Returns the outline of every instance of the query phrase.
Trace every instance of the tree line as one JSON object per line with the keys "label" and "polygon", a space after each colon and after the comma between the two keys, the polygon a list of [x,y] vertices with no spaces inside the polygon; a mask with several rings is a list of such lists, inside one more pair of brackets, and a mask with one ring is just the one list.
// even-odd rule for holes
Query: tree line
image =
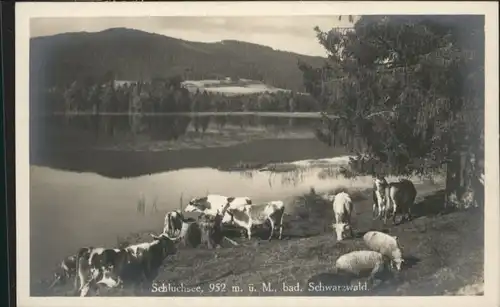
{"label": "tree line", "polygon": [[319,112],[319,105],[311,95],[284,91],[234,95],[230,96],[212,92],[202,91],[191,92],[181,86],[182,79],[178,77],[165,80],[157,80],[118,85],[111,79],[101,83],[88,83],[76,80],[64,88],[53,88],[49,90],[44,89],[41,93],[37,94],[37,110],[46,114],[74,112],[113,113],[159,113],[182,112],[221,112],[256,111],[281,112]]}

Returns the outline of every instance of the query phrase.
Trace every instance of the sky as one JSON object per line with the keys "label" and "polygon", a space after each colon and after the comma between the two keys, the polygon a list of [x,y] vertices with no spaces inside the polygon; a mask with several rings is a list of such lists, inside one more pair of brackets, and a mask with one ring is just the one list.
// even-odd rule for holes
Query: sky
{"label": "sky", "polygon": [[326,52],[316,39],[314,27],[319,26],[321,30],[328,30],[334,27],[352,27],[346,17],[339,21],[337,16],[316,16],[242,17],[181,17],[177,16],[167,17],[116,17],[42,18],[31,19],[30,28],[30,36],[34,37],[51,35],[69,32],[96,32],[111,28],[120,27],[130,28],[164,35],[189,41],[210,42],[218,42],[222,40],[236,40],[265,45],[280,50],[315,56],[326,56]]}

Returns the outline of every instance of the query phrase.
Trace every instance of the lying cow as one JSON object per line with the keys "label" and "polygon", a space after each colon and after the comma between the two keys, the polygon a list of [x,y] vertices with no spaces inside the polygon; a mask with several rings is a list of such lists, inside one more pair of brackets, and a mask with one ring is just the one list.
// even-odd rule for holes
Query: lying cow
{"label": "lying cow", "polygon": [[[86,296],[90,290],[96,290],[96,283],[98,278],[102,278],[102,272],[105,270],[113,269],[118,271],[123,269],[125,265],[131,263],[127,253],[124,249],[112,249],[89,247],[84,247],[79,250],[77,254],[77,267],[78,273],[75,279],[74,288],[75,292],[80,294],[80,296]],[[78,286],[78,281],[81,284]]]}
{"label": "lying cow", "polygon": [[261,225],[268,221],[270,222],[271,230],[268,240],[271,240],[277,223],[279,226],[279,239],[282,240],[283,220],[285,207],[283,201],[272,201],[265,204],[251,205],[246,205],[241,208],[230,208],[226,211],[230,217],[232,223],[246,229],[248,238],[251,239],[252,226],[257,225]]}
{"label": "lying cow", "polygon": [[374,219],[381,217],[385,213],[386,207],[387,198],[388,190],[388,184],[386,180],[383,176],[377,175],[374,177],[373,190],[373,202],[372,213]]}
{"label": "lying cow", "polygon": [[350,231],[351,237],[354,237],[353,231],[351,223],[351,216],[353,209],[353,203],[350,195],[345,192],[341,192],[336,194],[333,201],[333,209],[335,220],[334,228],[336,233],[337,239],[339,242],[345,238],[345,232]]}
{"label": "lying cow", "polygon": [[[168,256],[176,253],[176,244],[179,238],[172,238],[164,233],[158,236],[151,235],[154,240],[150,242],[133,245],[119,249],[112,249],[88,247],[80,249],[77,255],[78,278],[75,278],[75,289],[77,289],[81,296],[86,296],[90,289],[94,289],[100,284],[113,288],[126,283],[136,284],[145,281],[150,283],[155,279],[162,264],[164,259]],[[80,281],[80,286],[78,289],[78,281]]]}
{"label": "lying cow", "polygon": [[207,215],[203,215],[199,218],[198,222],[201,232],[201,243],[210,249],[220,247],[224,236],[222,230],[222,214],[216,214],[215,217]]}
{"label": "lying cow", "polygon": [[[217,213],[221,213],[224,208],[228,203],[230,209],[237,209],[247,205],[252,205],[252,200],[248,197],[229,197],[218,195],[213,194],[204,197],[200,197],[192,199],[188,204],[184,210],[186,212],[199,212],[211,216],[215,217]],[[222,220],[223,223],[228,223],[232,220],[229,215],[225,214]]]}
{"label": "lying cow", "polygon": [[417,192],[415,186],[410,180],[406,179],[401,179],[397,182],[393,182],[389,183],[387,199],[387,209],[384,215],[384,224],[386,223],[387,219],[389,213],[392,214],[393,224],[395,224],[397,212],[403,214],[401,221],[411,219],[411,209],[414,204]]}
{"label": "lying cow", "polygon": [[56,284],[61,283],[65,283],[67,280],[76,275],[76,262],[77,256],[75,255],[70,255],[63,260],[58,267],[56,272],[54,274],[54,278],[55,278],[53,282],[49,287],[49,289],[53,288]]}

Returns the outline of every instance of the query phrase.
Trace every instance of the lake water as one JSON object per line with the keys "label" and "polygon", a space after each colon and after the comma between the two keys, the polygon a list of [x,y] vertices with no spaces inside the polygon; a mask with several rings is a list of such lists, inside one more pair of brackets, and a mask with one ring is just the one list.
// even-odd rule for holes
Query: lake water
{"label": "lake water", "polygon": [[[49,273],[62,258],[77,251],[81,246],[115,246],[118,238],[134,232],[150,230],[158,232],[162,230],[164,215],[167,211],[178,208],[182,199],[184,206],[190,198],[211,193],[232,196],[249,196],[256,202],[280,199],[287,201],[314,188],[319,192],[340,187],[371,187],[371,178],[360,178],[355,181],[325,175],[325,166],[317,166],[317,159],[340,158],[323,161],[331,167],[345,162],[343,148],[331,148],[316,140],[313,130],[319,119],[251,116],[210,116],[194,118],[187,116],[153,116],[149,117],[119,116],[75,116],[71,118],[54,116],[33,119],[31,123],[30,225],[31,238],[30,243],[32,281]],[[233,166],[241,162],[249,163],[292,162],[302,171],[275,173],[252,171],[227,171]],[[146,196],[146,211],[144,215],[138,214],[136,206],[141,192]],[[155,200],[158,211],[154,211],[151,206]]]}

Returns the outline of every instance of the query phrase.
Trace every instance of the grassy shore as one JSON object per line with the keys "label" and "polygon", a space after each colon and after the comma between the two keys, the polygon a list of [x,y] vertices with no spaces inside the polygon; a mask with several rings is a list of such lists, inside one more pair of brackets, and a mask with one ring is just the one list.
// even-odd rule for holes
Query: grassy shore
{"label": "grassy shore", "polygon": [[[472,209],[468,211],[443,213],[442,208],[444,201],[442,188],[424,184],[417,185],[418,195],[415,209],[416,219],[399,225],[389,223],[386,227],[379,221],[373,221],[371,217],[371,190],[349,191],[355,202],[355,214],[354,218],[355,238],[337,242],[330,226],[332,219],[331,204],[313,191],[303,196],[289,200],[285,224],[283,240],[275,239],[269,242],[258,238],[249,240],[226,234],[241,244],[235,247],[228,243],[216,250],[180,248],[177,254],[166,260],[156,281],[158,285],[162,283],[190,287],[199,286],[205,296],[222,295],[268,295],[272,296],[325,295],[359,296],[371,295],[440,295],[452,293],[459,294],[482,291],[476,290],[483,281],[484,238],[483,229],[483,212],[479,209]],[[340,255],[355,250],[366,249],[361,236],[372,228],[398,236],[402,246],[406,265],[401,273],[394,278],[365,291],[349,292],[308,292],[308,282],[327,284],[338,283],[338,279],[333,272],[333,264]],[[118,296],[197,296],[200,294],[144,291],[133,291],[129,289],[102,290],[101,295]],[[32,295],[71,296],[71,286],[66,284],[48,291],[44,288],[52,280],[41,280],[30,288]],[[149,233],[132,234],[126,239],[127,243],[150,241]],[[302,291],[283,292],[282,284],[299,285]],[[277,291],[264,290],[262,284],[270,285]],[[255,292],[249,292],[249,285],[254,285]],[[266,229],[262,229],[262,236],[266,235]],[[345,189],[339,188],[335,192]]]}

